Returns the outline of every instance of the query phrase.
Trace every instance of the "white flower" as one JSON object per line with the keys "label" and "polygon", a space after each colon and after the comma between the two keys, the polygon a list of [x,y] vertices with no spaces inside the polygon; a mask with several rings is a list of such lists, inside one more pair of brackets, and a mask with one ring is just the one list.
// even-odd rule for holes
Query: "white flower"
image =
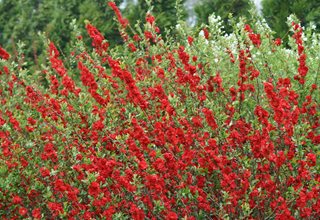
{"label": "white flower", "polygon": [[204,37],[204,31],[202,29],[199,33],[199,37],[200,36]]}
{"label": "white flower", "polygon": [[209,43],[207,39],[205,39],[204,32],[202,29],[199,33],[199,36],[203,38],[204,39],[206,44],[208,44]]}

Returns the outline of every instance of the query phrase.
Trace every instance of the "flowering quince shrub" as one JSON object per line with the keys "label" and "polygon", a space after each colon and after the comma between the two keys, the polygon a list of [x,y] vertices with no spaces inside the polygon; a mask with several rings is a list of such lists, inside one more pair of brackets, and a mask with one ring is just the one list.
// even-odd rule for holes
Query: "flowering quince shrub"
{"label": "flowering quince shrub", "polygon": [[[319,113],[319,67],[320,35],[303,29],[293,17],[288,17],[291,28],[289,47],[282,46],[281,39],[273,39],[271,30],[257,17],[251,25],[241,21],[234,26],[234,33],[224,35],[219,17],[211,16],[209,24],[197,36],[181,21],[176,35],[168,35],[164,41],[153,15],[147,14],[144,27],[132,28],[113,2],[108,2],[119,22],[119,29],[124,43],[112,48],[99,29],[88,22],[86,26],[93,48],[86,47],[81,35],[76,38],[73,50],[69,58],[62,55],[53,42],[48,42],[48,62],[42,64],[42,72],[28,72],[19,61],[15,61],[5,49],[0,49],[0,213],[1,219],[241,219],[315,219],[320,216]],[[44,79],[48,82],[47,86],[42,83]]]}

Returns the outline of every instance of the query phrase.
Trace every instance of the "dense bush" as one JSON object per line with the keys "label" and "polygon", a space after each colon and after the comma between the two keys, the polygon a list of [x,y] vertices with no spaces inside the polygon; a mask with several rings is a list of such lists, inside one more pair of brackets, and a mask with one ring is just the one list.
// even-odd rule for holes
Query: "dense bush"
{"label": "dense bush", "polygon": [[[4,49],[0,49],[0,216],[5,219],[33,218],[38,219],[253,219],[314,219],[320,215],[319,116],[319,34],[313,34],[309,28],[304,33],[295,17],[290,17],[290,49],[285,48],[279,39],[274,39],[268,26],[258,17],[249,25],[240,20],[231,34],[223,35],[221,29],[221,21],[213,15],[209,17],[209,25],[196,36],[182,21],[177,27],[178,36],[168,36],[164,41],[153,17],[148,13],[143,29],[132,30],[113,2],[108,4],[115,11],[124,43],[113,48],[99,31],[90,23],[85,24],[94,49],[86,47],[83,36],[77,36],[70,58],[63,58],[52,41],[47,42],[47,62],[42,63],[42,72],[31,72],[23,67],[19,61],[15,62]],[[49,83],[48,88],[43,85],[44,80]],[[22,59],[20,50],[18,58]]]}

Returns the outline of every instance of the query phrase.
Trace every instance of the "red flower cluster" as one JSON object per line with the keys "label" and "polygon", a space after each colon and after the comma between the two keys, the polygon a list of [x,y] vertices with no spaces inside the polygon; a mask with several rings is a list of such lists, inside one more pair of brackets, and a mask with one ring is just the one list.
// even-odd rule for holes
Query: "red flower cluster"
{"label": "red flower cluster", "polygon": [[121,24],[123,28],[126,28],[128,24],[128,20],[127,19],[122,17],[122,15],[119,9],[115,3],[111,1],[111,2],[108,3],[108,5],[112,8],[116,15],[120,24]]}
{"label": "red flower cluster", "polygon": [[92,46],[96,48],[97,53],[101,56],[102,56],[102,54],[108,50],[109,44],[109,43],[105,41],[105,39],[101,33],[99,32],[97,28],[90,24],[87,24],[86,27],[87,31],[89,35],[92,40]]}
{"label": "red flower cluster", "polygon": [[10,56],[7,52],[8,51],[5,51],[0,45],[0,58],[5,59],[3,60],[7,60],[11,57]]}
{"label": "red flower cluster", "polygon": [[[78,63],[78,68],[81,72],[80,71],[81,76],[80,78],[83,84],[89,88],[89,90],[88,90],[92,97],[101,105],[107,105],[109,100],[109,97],[103,98],[98,92],[97,94],[98,86],[98,85],[93,74],[90,71],[80,60]],[[107,92],[106,94],[108,94]]]}
{"label": "red flower cluster", "polygon": [[[51,66],[57,72],[60,77],[62,77],[62,85],[66,88],[60,92],[63,94],[68,97],[68,92],[75,93],[73,94],[78,95],[80,91],[75,85],[74,81],[68,76],[66,68],[64,66],[63,62],[59,58],[60,53],[59,52],[55,46],[53,42],[50,42],[49,47],[49,54],[50,58]],[[54,75],[53,74],[50,78],[52,83],[52,87],[51,88],[53,93],[56,94],[58,93],[59,82],[58,81]]]}
{"label": "red flower cluster", "polygon": [[147,22],[152,25],[154,24],[155,20],[154,16],[150,15],[152,14],[147,14],[146,19]]}
{"label": "red flower cluster", "polygon": [[299,63],[298,72],[299,74],[294,77],[294,79],[299,81],[300,84],[305,84],[305,78],[308,72],[308,68],[306,65],[306,55],[304,52],[304,48],[302,38],[302,28],[298,25],[300,24],[295,24],[293,21],[292,26],[293,26],[295,31],[296,31],[293,36],[293,37],[295,40],[298,47]]}
{"label": "red flower cluster", "polygon": [[145,101],[139,90],[139,89],[136,85],[136,83],[129,71],[125,70],[123,70],[120,66],[118,61],[114,60],[110,57],[109,56],[108,61],[112,71],[112,75],[119,78],[125,83],[128,93],[127,95],[128,99],[132,101],[135,105],[139,105],[142,109],[146,109],[149,105],[147,101]]}
{"label": "red flower cluster", "polygon": [[248,35],[253,44],[254,45],[258,47],[259,48],[261,44],[261,38],[260,34],[255,34],[251,28],[250,25],[246,24],[244,28],[247,33],[248,31]]}

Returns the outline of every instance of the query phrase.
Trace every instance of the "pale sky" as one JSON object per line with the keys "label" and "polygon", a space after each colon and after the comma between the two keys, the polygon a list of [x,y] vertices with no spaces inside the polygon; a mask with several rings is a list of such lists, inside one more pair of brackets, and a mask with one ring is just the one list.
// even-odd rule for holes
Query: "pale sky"
{"label": "pale sky", "polygon": [[254,2],[259,12],[260,10],[261,12],[261,0],[254,0]]}

